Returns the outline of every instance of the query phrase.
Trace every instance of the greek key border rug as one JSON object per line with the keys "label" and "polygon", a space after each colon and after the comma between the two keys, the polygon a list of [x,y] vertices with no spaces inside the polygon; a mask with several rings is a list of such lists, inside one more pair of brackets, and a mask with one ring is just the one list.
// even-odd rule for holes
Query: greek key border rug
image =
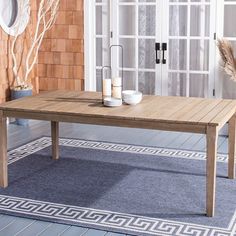
{"label": "greek key border rug", "polygon": [[[66,205],[15,197],[3,195],[0,195],[0,212],[10,214],[45,220],[50,220],[54,222],[59,222],[78,225],[100,229],[104,229],[103,227],[110,231],[123,232],[134,235],[158,235],[162,236],[169,235],[180,235],[185,236],[189,235],[204,236],[236,236],[236,211],[234,214],[227,227],[222,228],[190,223],[155,218],[109,211],[87,208],[71,205]],[[207,155],[203,152],[198,152],[151,147],[112,143],[95,141],[61,138],[60,141],[60,146],[73,147],[77,147],[87,149],[103,150],[115,152],[121,152],[137,154],[146,154],[156,156],[162,156],[168,158],[179,158],[199,160],[205,160]],[[51,146],[51,138],[47,137],[43,137],[12,150],[8,154],[9,160],[9,165],[50,146]],[[218,162],[227,162],[227,155],[218,155]]]}

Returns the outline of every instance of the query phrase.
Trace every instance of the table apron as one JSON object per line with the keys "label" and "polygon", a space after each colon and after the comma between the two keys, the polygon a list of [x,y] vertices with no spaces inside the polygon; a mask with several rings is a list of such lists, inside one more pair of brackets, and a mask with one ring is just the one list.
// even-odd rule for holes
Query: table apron
{"label": "table apron", "polygon": [[42,120],[49,121],[54,121],[71,123],[75,123],[90,124],[97,125],[114,126],[121,127],[138,128],[158,130],[173,131],[186,132],[206,134],[207,125],[201,124],[196,124],[180,123],[156,121],[150,120],[151,121],[145,120],[125,119],[119,118],[95,117],[83,115],[84,116],[77,115],[61,114],[34,112],[29,113],[24,111],[6,111],[6,109],[3,113],[5,117],[21,118],[26,119]]}

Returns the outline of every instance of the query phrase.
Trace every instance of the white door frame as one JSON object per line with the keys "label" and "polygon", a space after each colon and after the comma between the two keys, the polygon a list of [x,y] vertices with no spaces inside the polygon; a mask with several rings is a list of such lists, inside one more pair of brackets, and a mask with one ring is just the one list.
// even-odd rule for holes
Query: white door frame
{"label": "white door frame", "polygon": [[84,3],[84,77],[85,91],[96,91],[96,69],[95,71],[96,65],[96,58],[94,57],[94,53],[96,49],[95,32],[95,23],[94,25],[95,19],[95,0],[88,0],[90,1],[85,0]]}
{"label": "white door frame", "polygon": [[217,2],[219,2],[219,0],[212,0],[211,6],[211,10],[209,11],[212,11],[210,18],[210,38],[209,45],[210,49],[209,56],[209,76],[208,93],[210,98],[218,97],[217,92],[216,86],[217,82],[217,75],[216,71],[218,67],[217,64],[217,46],[216,41],[217,33],[217,24],[220,17],[218,14],[217,7]]}

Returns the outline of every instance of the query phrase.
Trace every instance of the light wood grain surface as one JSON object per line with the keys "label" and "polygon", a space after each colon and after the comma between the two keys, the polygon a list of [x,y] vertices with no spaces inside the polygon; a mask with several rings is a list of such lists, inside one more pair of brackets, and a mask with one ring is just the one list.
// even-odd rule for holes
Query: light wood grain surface
{"label": "light wood grain surface", "polygon": [[113,108],[104,107],[101,102],[101,94],[96,92],[55,91],[54,91],[41,94],[37,96],[25,98],[3,104],[0,106],[0,110],[9,115],[11,111],[18,112],[22,111],[32,113],[39,113],[62,115],[66,115],[99,118],[111,118],[124,120],[149,121],[156,121],[173,124],[183,124],[209,126],[221,126],[229,120],[236,111],[236,101],[231,100],[196,98],[176,97],[144,96],[143,100],[140,104],[133,106],[124,105],[119,107]]}

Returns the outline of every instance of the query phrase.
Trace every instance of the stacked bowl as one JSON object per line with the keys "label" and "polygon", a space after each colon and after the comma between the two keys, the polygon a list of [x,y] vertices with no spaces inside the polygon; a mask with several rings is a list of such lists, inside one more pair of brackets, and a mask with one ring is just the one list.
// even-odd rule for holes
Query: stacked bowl
{"label": "stacked bowl", "polygon": [[131,105],[135,105],[141,102],[142,98],[142,93],[134,90],[126,90],[122,92],[122,98],[125,103]]}

